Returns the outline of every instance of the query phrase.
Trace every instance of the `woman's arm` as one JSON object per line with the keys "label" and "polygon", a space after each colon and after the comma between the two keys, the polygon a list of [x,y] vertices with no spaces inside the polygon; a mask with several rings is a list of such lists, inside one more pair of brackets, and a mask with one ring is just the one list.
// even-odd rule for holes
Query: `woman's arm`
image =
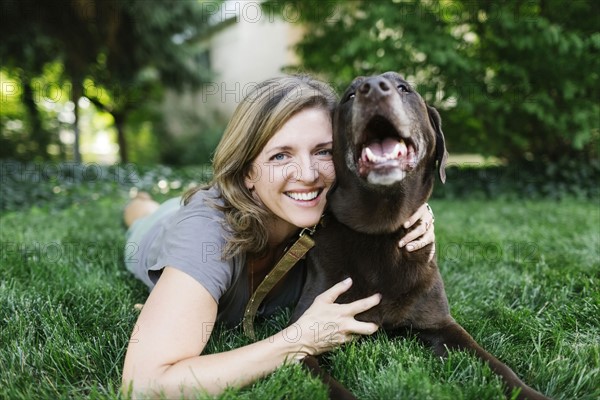
{"label": "woman's arm", "polygon": [[[125,394],[132,388],[134,398],[138,394],[155,394],[162,393],[168,397],[190,396],[201,390],[211,394],[221,393],[228,386],[244,386],[272,372],[288,360],[298,360],[307,355],[319,354],[351,339],[353,334],[371,334],[377,330],[377,325],[356,321],[353,316],[369,309],[379,303],[380,296],[376,295],[348,304],[333,304],[337,297],[351,286],[351,282],[345,281],[336,285],[318,297],[313,304],[294,325],[264,340],[226,352],[208,355],[201,355],[211,333],[217,312],[217,303],[203,286],[188,275],[176,269],[167,267],[147,300],[135,326],[127,352],[123,373],[123,390]],[[337,327],[334,333],[331,327]]]}

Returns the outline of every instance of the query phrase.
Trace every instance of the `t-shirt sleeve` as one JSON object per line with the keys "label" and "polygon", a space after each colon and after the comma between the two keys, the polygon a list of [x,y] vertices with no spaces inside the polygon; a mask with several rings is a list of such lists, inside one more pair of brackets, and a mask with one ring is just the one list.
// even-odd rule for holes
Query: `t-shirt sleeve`
{"label": "t-shirt sleeve", "polygon": [[216,217],[215,210],[199,199],[194,202],[193,198],[189,204],[180,208],[172,217],[161,240],[160,249],[156,262],[148,270],[149,279],[155,284],[166,265],[175,268],[189,275],[203,285],[218,303],[220,298],[231,285],[233,273],[232,262],[222,259],[222,250],[225,243],[225,232],[222,226],[221,219]]}

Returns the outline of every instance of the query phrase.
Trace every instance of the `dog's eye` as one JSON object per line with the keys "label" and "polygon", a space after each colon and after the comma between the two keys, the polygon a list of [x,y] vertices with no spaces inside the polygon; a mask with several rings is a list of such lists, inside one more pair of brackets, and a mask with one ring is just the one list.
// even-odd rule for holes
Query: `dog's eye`
{"label": "dog's eye", "polygon": [[346,101],[348,101],[355,98],[355,94],[356,93],[352,92],[348,94],[346,98]]}
{"label": "dog's eye", "polygon": [[400,92],[406,93],[410,93],[410,92],[409,88],[405,85],[403,84],[401,84],[396,87],[398,88]]}

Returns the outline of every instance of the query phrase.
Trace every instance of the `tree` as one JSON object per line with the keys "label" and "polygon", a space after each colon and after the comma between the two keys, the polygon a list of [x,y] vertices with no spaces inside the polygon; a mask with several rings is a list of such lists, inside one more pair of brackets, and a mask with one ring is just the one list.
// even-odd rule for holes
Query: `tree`
{"label": "tree", "polygon": [[[22,15],[29,14],[24,10],[28,3],[2,2],[0,6],[0,12],[3,30],[3,37],[0,43],[0,66],[9,69],[20,85],[21,100],[28,118],[27,130],[29,134],[27,140],[31,143],[26,152],[32,157],[49,158],[46,149],[51,140],[51,133],[43,127],[42,117],[37,107],[35,99],[33,79],[42,74],[45,65],[53,61],[59,52],[59,43],[54,39],[43,34],[43,31],[39,25],[23,23]],[[4,97],[0,102],[5,103]],[[12,91],[14,88],[6,88]],[[0,104],[5,108],[6,104]]]}
{"label": "tree", "polygon": [[[125,128],[130,113],[144,106],[150,99],[160,97],[160,87],[166,85],[182,89],[186,85],[194,87],[210,76],[207,68],[196,65],[193,61],[194,54],[187,44],[211,32],[207,10],[199,1],[92,0],[39,2],[33,0],[2,2],[0,7],[3,27],[3,39],[0,43],[0,55],[3,67],[24,72],[23,102],[33,111],[36,105],[29,101],[26,83],[31,75],[38,74],[46,63],[59,60],[64,66],[65,79],[71,80],[71,98],[74,104],[76,120],[74,126],[77,141],[78,99],[85,95],[97,106],[113,116],[118,134],[121,161],[128,162]],[[78,146],[76,141],[74,158],[78,161]],[[38,129],[40,138],[46,136]]]}
{"label": "tree", "polygon": [[113,5],[115,9],[108,20],[113,20],[112,37],[108,36],[102,48],[103,52],[96,65],[93,74],[95,86],[90,90],[86,90],[85,95],[97,106],[113,116],[115,123],[122,162],[128,162],[127,142],[125,132],[128,117],[133,111],[142,107],[151,99],[159,99],[162,94],[161,86],[170,86],[181,90],[186,86],[193,88],[197,87],[211,76],[207,67],[195,64],[193,50],[188,44],[192,44],[212,32],[206,13],[200,2],[192,1],[163,2],[139,0],[123,0]]}
{"label": "tree", "polygon": [[[37,108],[29,99],[30,92],[28,82],[32,74],[39,74],[44,65],[50,62],[60,60],[64,66],[64,79],[71,80],[71,89],[68,93],[75,106],[75,121],[73,125],[75,135],[74,158],[76,162],[80,162],[78,124],[78,100],[82,94],[82,83],[99,53],[101,45],[101,36],[96,29],[89,29],[95,15],[90,12],[97,3],[87,0],[72,2],[64,0],[51,2],[38,2],[30,0],[2,2],[3,27],[6,27],[5,35],[7,43],[0,46],[0,56],[12,67],[24,72],[26,79],[21,79],[23,86],[23,101],[31,111],[32,127],[36,125],[33,109]],[[41,149],[45,152],[45,146],[48,142],[48,136],[40,134],[35,135]]]}
{"label": "tree", "polygon": [[265,2],[264,7],[283,15],[292,15],[306,25],[306,34],[297,47],[302,60],[302,69],[322,74],[338,88],[347,85],[354,76],[372,74],[392,70],[401,72],[412,82],[428,101],[440,109],[452,148],[506,157],[511,160],[528,159],[557,160],[565,156],[597,157],[597,144],[600,137],[600,107],[598,100],[600,62],[600,3],[592,1],[539,0],[502,2],[476,1],[345,1],[316,2],[312,0],[278,1]]}

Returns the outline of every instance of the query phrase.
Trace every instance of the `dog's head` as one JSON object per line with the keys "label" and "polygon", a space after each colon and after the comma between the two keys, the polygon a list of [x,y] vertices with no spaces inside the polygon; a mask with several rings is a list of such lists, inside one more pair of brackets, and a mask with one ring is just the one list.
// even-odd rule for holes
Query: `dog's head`
{"label": "dog's head", "polygon": [[357,176],[362,184],[376,188],[383,188],[402,185],[411,175],[417,178],[437,168],[441,181],[445,183],[445,167],[447,155],[440,117],[435,109],[427,105],[419,94],[398,73],[388,72],[381,75],[369,77],[357,77],[348,88],[341,99],[335,118],[334,149],[336,161],[336,173],[338,181],[348,178],[354,180]]}

